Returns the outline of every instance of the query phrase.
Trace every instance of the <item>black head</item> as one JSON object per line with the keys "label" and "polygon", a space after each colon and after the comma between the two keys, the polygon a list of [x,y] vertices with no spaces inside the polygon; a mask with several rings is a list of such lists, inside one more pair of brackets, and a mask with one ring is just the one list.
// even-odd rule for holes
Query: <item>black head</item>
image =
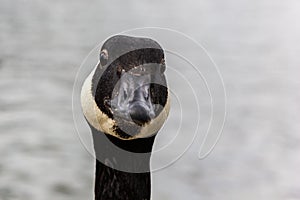
{"label": "black head", "polygon": [[167,117],[169,111],[168,90],[166,80],[164,75],[165,65],[164,51],[156,41],[148,38],[141,38],[118,35],[110,38],[104,43],[100,51],[98,64],[90,79],[92,97],[96,107],[96,119],[91,119],[85,115],[90,124],[96,128],[108,134],[124,139],[129,139],[143,137],[148,137],[154,134],[160,129]]}

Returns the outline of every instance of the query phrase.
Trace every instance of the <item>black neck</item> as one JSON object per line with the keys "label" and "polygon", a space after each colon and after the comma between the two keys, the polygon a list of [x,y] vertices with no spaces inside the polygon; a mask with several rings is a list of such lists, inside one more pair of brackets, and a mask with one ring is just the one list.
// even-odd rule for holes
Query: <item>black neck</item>
{"label": "black neck", "polygon": [[[95,153],[97,158],[96,160],[95,195],[95,200],[110,200],[108,199],[117,200],[150,200],[151,188],[150,160],[152,148],[155,136],[140,139],[128,140],[123,140],[103,133],[96,130],[91,127],[93,136]],[[124,154],[119,152],[122,149],[129,152]]]}

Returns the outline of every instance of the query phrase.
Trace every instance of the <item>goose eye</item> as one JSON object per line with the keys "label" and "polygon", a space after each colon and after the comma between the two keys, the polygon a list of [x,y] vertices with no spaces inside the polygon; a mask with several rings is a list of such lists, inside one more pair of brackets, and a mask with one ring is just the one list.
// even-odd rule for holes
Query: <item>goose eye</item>
{"label": "goose eye", "polygon": [[100,62],[102,66],[106,65],[108,60],[108,53],[106,49],[105,49],[101,51],[100,56]]}

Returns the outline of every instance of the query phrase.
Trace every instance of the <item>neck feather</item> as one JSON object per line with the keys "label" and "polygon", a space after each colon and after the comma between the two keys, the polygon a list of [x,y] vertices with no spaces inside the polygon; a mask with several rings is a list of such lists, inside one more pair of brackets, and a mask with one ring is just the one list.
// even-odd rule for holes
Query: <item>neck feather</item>
{"label": "neck feather", "polygon": [[[151,188],[150,160],[152,147],[156,135],[152,136],[153,137],[130,140],[123,140],[103,133],[91,127],[93,136],[95,153],[97,158],[96,163],[95,190],[95,200],[105,200],[109,199],[120,200],[150,200]],[[131,152],[127,154],[120,153],[120,149]],[[143,156],[139,156],[142,152]],[[126,169],[124,171],[120,169]]]}

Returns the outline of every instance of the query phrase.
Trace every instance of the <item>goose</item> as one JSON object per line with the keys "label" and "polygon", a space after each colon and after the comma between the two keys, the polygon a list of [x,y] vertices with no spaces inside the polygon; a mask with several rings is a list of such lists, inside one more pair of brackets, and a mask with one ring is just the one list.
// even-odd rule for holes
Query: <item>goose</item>
{"label": "goose", "polygon": [[82,87],[81,96],[81,105],[84,116],[91,130],[96,160],[94,192],[95,200],[149,200],[151,197],[151,178],[150,161],[152,149],[155,138],[168,116],[170,107],[169,92],[165,75],[166,66],[165,61],[164,51],[158,42],[149,38],[127,36],[125,35],[116,35],[107,39],[103,44],[100,50],[99,59],[98,63],[95,68],[86,79]]}

